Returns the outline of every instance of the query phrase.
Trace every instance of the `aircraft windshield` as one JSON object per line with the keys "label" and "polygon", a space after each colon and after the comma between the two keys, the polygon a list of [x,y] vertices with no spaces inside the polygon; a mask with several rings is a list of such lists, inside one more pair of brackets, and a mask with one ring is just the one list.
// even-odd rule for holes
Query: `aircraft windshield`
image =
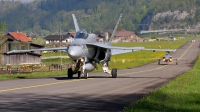
{"label": "aircraft windshield", "polygon": [[75,39],[82,38],[82,39],[86,39],[87,37],[87,32],[84,30],[78,30],[80,31],[76,32],[75,37]]}

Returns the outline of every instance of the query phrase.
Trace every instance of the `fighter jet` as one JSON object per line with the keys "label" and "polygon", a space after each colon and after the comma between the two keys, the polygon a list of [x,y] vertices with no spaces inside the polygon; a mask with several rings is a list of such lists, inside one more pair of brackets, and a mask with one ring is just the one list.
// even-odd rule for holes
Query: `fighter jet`
{"label": "fighter jet", "polygon": [[112,68],[112,70],[108,70],[108,64],[112,55],[112,52],[117,50],[121,50],[128,51],[126,50],[136,51],[140,50],[165,51],[173,51],[175,50],[165,49],[146,49],[143,47],[119,47],[113,46],[112,47],[111,42],[115,35],[118,26],[121,20],[122,16],[122,14],[120,14],[120,16],[115,27],[113,32],[111,36],[107,42],[97,42],[96,37],[96,35],[92,33],[87,33],[85,29],[80,29],[76,18],[74,14],[71,15],[73,19],[76,32],[74,37],[74,41],[67,47],[49,48],[38,49],[22,50],[14,50],[7,53],[11,53],[26,52],[43,51],[47,51],[64,50],[68,53],[68,55],[73,61],[73,66],[68,67],[68,78],[73,78],[73,75],[78,74],[78,78],[81,78],[81,74],[83,74],[83,76],[86,80],[88,77],[88,72],[90,72],[97,68],[97,64],[100,64],[102,67],[104,72],[110,74],[111,74],[112,78],[116,78],[117,76],[117,68]]}
{"label": "fighter jet", "polygon": [[170,35],[168,35],[168,38],[174,41],[177,39],[173,36],[171,35]]}
{"label": "fighter jet", "polygon": [[176,65],[178,65],[178,59],[176,58],[172,58],[172,57],[167,50],[166,54],[162,59],[158,59],[158,64],[159,66],[161,64],[161,60],[164,62],[166,62],[166,64],[170,64],[168,63],[171,62],[174,60],[176,61]]}

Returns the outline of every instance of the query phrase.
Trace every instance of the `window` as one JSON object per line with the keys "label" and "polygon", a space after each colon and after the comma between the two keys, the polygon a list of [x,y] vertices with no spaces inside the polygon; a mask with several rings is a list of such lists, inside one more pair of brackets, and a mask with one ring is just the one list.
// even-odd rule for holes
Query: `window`
{"label": "window", "polygon": [[12,42],[10,43],[9,44],[9,48],[10,52],[12,50],[29,50],[30,48],[30,43],[24,42]]}

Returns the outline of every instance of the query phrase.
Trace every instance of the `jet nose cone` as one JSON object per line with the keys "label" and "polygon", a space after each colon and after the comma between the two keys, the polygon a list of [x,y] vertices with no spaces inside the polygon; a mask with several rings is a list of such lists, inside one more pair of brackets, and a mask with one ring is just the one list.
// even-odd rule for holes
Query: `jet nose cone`
{"label": "jet nose cone", "polygon": [[82,49],[83,51],[82,47],[78,46],[71,46],[70,48],[69,46],[68,53],[69,57],[73,59],[78,59],[82,57]]}

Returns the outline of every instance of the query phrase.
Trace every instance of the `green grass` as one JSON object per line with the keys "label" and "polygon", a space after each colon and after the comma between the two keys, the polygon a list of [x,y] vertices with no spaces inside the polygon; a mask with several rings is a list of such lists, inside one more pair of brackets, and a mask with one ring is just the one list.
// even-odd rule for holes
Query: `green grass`
{"label": "green grass", "polygon": [[58,52],[53,52],[43,53],[42,56],[43,57],[58,56],[67,56],[69,55],[65,52],[57,51]]}
{"label": "green grass", "polygon": [[190,38],[185,39],[187,40],[178,41],[180,40],[174,41],[161,41],[147,42],[135,42],[121,43],[112,44],[113,46],[117,46],[130,47],[138,46],[142,46],[146,48],[154,48],[158,49],[159,44],[160,45],[162,49],[175,49],[179,47],[188,41],[192,39]]}
{"label": "green grass", "polygon": [[125,112],[153,112],[157,111],[162,112],[195,112],[200,111],[200,57],[199,57],[193,69],[171,81],[170,82],[159,89],[151,92],[140,100],[130,106],[125,108],[124,111]]}
{"label": "green grass", "polygon": [[45,77],[56,76],[60,76],[68,73],[64,70],[65,71],[61,71],[47,72],[38,72],[26,74],[12,74],[0,75],[0,80],[8,80],[15,79],[19,79],[24,78],[22,79],[29,78],[36,78]]}
{"label": "green grass", "polygon": [[168,37],[168,35],[170,35],[176,37],[178,40],[178,38],[183,36],[184,37],[187,39],[188,38],[195,38],[199,36],[200,35],[196,35],[196,36],[192,34],[139,34],[140,37],[147,38],[159,38]]}
{"label": "green grass", "polygon": [[71,63],[73,61],[69,58],[61,58],[63,59],[59,58],[54,58],[50,59],[43,59],[42,62],[44,64],[47,66],[54,64],[59,64],[59,65]]}

